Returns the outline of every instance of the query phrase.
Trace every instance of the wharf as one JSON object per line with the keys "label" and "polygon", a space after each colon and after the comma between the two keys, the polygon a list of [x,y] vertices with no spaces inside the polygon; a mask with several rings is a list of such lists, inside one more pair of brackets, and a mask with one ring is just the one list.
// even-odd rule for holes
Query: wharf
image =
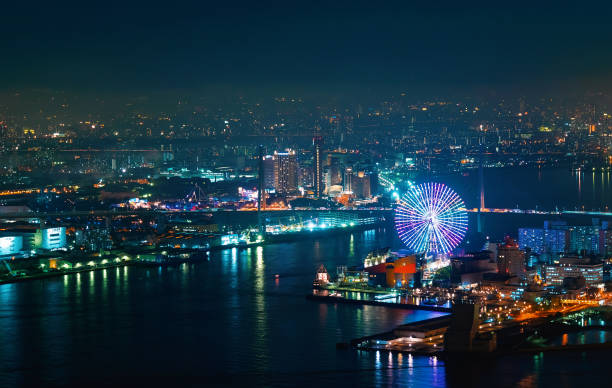
{"label": "wharf", "polygon": [[452,308],[443,306],[431,305],[421,305],[401,303],[396,303],[374,300],[352,299],[328,295],[321,295],[312,293],[306,296],[307,299],[321,302],[332,303],[343,303],[361,305],[370,305],[404,309],[430,311],[450,313]]}
{"label": "wharf", "polygon": [[46,272],[40,272],[22,276],[8,277],[0,280],[0,285],[35,280],[57,277],[85,272],[96,271],[107,269],[118,268],[128,266],[148,266],[153,265],[153,263],[140,261],[124,261],[117,263],[113,262],[103,265],[98,265],[94,267],[85,266],[78,268],[64,269],[50,270]]}

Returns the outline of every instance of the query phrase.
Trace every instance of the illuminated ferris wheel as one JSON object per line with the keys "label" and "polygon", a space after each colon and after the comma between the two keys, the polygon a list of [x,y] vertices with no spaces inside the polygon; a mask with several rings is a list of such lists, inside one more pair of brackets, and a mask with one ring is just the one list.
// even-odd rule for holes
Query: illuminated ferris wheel
{"label": "illuminated ferris wheel", "polygon": [[458,246],[466,234],[468,221],[464,203],[460,197],[450,188],[443,184],[430,182],[414,186],[402,197],[395,213],[395,222],[399,237],[405,245],[415,253],[421,253],[444,254],[448,253]]}

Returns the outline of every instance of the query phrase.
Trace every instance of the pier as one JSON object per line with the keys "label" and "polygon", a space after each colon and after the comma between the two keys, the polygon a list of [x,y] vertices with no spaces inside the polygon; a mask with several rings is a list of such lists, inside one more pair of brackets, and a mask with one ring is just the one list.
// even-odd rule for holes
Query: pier
{"label": "pier", "polygon": [[338,296],[319,294],[315,293],[306,295],[306,298],[310,300],[329,303],[343,303],[359,305],[369,305],[414,310],[419,310],[441,312],[450,313],[452,308],[448,307],[435,305],[411,304],[405,303],[388,302],[377,300],[359,299],[347,298]]}

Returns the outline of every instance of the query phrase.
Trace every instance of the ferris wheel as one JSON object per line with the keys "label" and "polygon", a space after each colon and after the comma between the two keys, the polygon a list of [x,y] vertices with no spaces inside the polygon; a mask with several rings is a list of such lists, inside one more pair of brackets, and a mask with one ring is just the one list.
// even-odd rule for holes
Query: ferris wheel
{"label": "ferris wheel", "polygon": [[459,245],[467,232],[468,218],[464,203],[457,193],[444,184],[430,182],[413,186],[401,199],[398,207],[395,212],[395,224],[399,237],[406,246],[415,253],[447,254]]}

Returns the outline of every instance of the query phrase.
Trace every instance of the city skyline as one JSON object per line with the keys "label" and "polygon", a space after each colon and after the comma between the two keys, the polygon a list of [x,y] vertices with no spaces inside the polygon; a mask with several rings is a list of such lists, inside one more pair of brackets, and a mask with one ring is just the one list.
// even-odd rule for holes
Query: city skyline
{"label": "city skyline", "polygon": [[612,342],[612,51],[611,4],[480,3],[384,1],[207,2],[190,0],[172,3],[132,2],[42,2],[5,4],[0,33],[0,387],[86,387],[161,386],[277,387],[297,386],[523,387],[602,386],[606,380]]}

